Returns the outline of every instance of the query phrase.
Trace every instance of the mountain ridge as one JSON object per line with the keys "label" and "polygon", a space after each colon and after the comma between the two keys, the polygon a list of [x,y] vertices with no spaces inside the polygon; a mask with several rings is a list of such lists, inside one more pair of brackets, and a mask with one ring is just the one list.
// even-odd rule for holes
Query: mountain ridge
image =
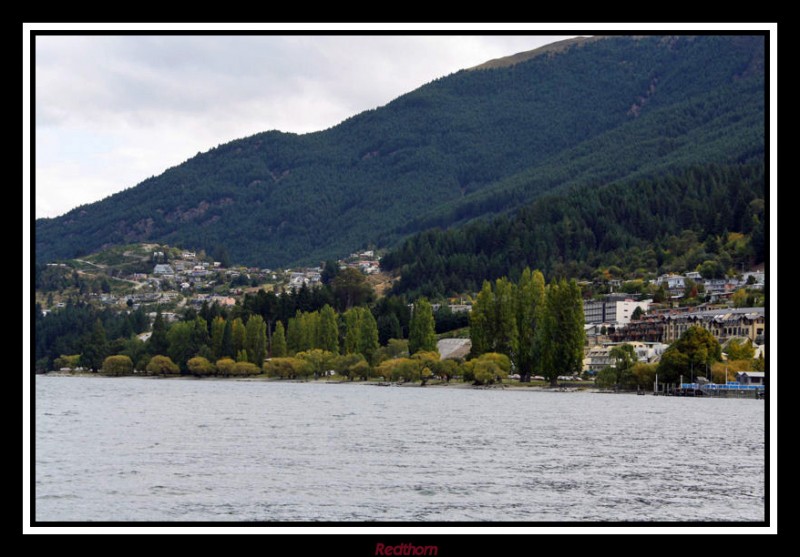
{"label": "mountain ridge", "polygon": [[389,246],[432,225],[446,227],[515,209],[554,189],[670,172],[701,160],[728,162],[763,155],[763,37],[601,37],[554,47],[560,56],[537,56],[502,67],[461,71],[439,78],[380,107],[357,114],[327,130],[300,135],[272,130],[219,145],[111,197],[75,209],[57,218],[36,220],[36,261],[73,257],[109,245],[139,241],[155,241],[210,251],[226,245],[235,260],[267,266],[319,261],[371,244]]}

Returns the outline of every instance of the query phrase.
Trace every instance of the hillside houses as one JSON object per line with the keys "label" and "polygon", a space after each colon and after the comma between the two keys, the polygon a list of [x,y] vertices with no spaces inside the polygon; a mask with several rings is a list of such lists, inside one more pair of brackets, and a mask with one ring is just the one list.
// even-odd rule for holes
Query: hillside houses
{"label": "hillside houses", "polygon": [[666,274],[660,276],[651,282],[657,285],[663,285],[667,289],[671,291],[685,288],[686,277],[682,275],[672,274]]}
{"label": "hillside houses", "polygon": [[230,296],[212,295],[197,295],[191,299],[191,303],[196,306],[199,307],[205,303],[210,306],[216,304],[225,307],[230,307],[236,305],[236,299]]}
{"label": "hillside houses", "polygon": [[172,278],[175,276],[175,272],[172,266],[168,264],[156,264],[153,271],[153,275],[159,275],[164,278]]}
{"label": "hillside houses", "polygon": [[286,271],[289,275],[288,287],[291,289],[298,289],[304,286],[314,286],[321,283],[321,269],[317,268],[311,269],[297,271]]}
{"label": "hillside houses", "polygon": [[740,278],[735,277],[717,278],[703,278],[699,272],[693,271],[684,275],[672,274],[664,274],[655,279],[650,281],[653,285],[664,286],[672,295],[680,295],[687,286],[687,282],[691,281],[702,288],[705,293],[713,298],[718,298],[731,294],[736,290],[743,287],[751,288],[757,290],[763,290],[765,278],[764,271],[752,271],[744,272]]}

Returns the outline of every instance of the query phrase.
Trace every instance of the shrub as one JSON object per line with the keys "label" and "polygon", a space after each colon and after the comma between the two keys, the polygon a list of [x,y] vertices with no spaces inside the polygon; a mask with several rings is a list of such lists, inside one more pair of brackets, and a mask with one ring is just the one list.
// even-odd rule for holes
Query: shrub
{"label": "shrub", "polygon": [[216,368],[218,375],[225,376],[229,376],[234,374],[234,368],[236,363],[233,359],[229,358],[225,358],[217,360],[216,364]]}
{"label": "shrub", "polygon": [[133,363],[129,356],[123,355],[116,355],[105,358],[102,367],[102,372],[107,375],[117,376],[128,375],[132,374],[133,370]]}
{"label": "shrub", "polygon": [[187,361],[187,367],[192,375],[201,376],[206,376],[213,375],[216,370],[213,364],[203,357],[194,357]]}
{"label": "shrub", "polygon": [[233,369],[234,375],[239,376],[258,375],[261,371],[259,367],[252,363],[242,361],[244,362],[236,362]]}
{"label": "shrub", "polygon": [[147,365],[146,370],[149,374],[156,375],[180,375],[180,370],[178,367],[168,356],[157,355],[152,357]]}

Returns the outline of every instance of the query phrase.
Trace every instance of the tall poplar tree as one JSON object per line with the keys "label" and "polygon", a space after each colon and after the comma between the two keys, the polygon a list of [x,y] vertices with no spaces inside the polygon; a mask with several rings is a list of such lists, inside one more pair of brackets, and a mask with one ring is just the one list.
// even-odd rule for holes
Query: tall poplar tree
{"label": "tall poplar tree", "polygon": [[507,279],[503,278],[497,280],[494,287],[486,280],[473,306],[470,321],[473,357],[489,352],[503,353],[515,362],[519,344],[519,334],[517,328],[517,295],[515,286]]}
{"label": "tall poplar tree", "polygon": [[435,323],[431,304],[424,298],[420,298],[415,302],[411,318],[409,336],[409,354],[413,354],[420,351],[433,352],[438,352],[435,334]]}
{"label": "tall poplar tree", "polygon": [[299,311],[297,316],[289,319],[286,334],[287,354],[294,354],[303,350],[303,339],[301,319]]}
{"label": "tall poplar tree", "polygon": [[168,355],[173,362],[184,372],[187,368],[187,361],[197,354],[197,349],[196,340],[198,336],[195,331],[195,320],[178,322],[174,323],[168,331],[167,336],[169,342]]}
{"label": "tall poplar tree", "polygon": [[226,320],[220,316],[215,316],[211,325],[211,353],[212,351],[214,361],[223,357],[223,344],[226,325]]}
{"label": "tall poplar tree", "polygon": [[299,315],[301,336],[301,346],[299,351],[307,351],[318,347],[319,343],[320,315],[317,310],[312,312],[305,312]]}
{"label": "tall poplar tree", "polygon": [[584,337],[584,316],[582,299],[580,289],[574,279],[569,282],[562,278],[559,282],[552,281],[548,288],[546,296],[546,313],[539,331],[542,351],[542,373],[552,386],[557,385],[558,376],[579,373],[582,368]]}
{"label": "tall poplar tree", "polygon": [[377,323],[371,311],[367,307],[362,307],[361,312],[359,327],[358,352],[363,355],[367,362],[372,362],[375,353],[379,347],[379,340]]}
{"label": "tall poplar tree", "polygon": [[523,381],[528,381],[533,373],[541,373],[555,384],[559,375],[569,375],[579,372],[582,366],[584,335],[583,303],[580,289],[575,281],[554,282],[546,288],[542,273],[525,268],[517,286],[505,278],[498,279],[494,285],[486,281],[473,306],[470,316],[470,332],[473,356],[494,352],[508,356]]}
{"label": "tall poplar tree", "polygon": [[231,335],[232,345],[232,353],[238,355],[239,352],[244,349],[246,332],[242,319],[237,317],[232,323]]}
{"label": "tall poplar tree", "polygon": [[496,281],[495,288],[495,305],[494,309],[495,327],[495,341],[492,351],[507,355],[512,362],[516,363],[519,342],[516,317],[516,289],[513,283],[504,277]]}
{"label": "tall poplar tree", "polygon": [[318,340],[320,349],[331,352],[335,354],[339,354],[339,331],[336,313],[330,305],[326,304],[320,311],[319,336]]}
{"label": "tall poplar tree", "polygon": [[471,351],[473,356],[477,356],[490,351],[493,344],[494,332],[492,328],[493,318],[494,295],[490,281],[484,281],[482,288],[476,299],[469,316],[470,326],[470,335],[472,346]]}
{"label": "tall poplar tree", "polygon": [[287,344],[284,327],[282,322],[278,321],[272,334],[271,355],[272,358],[285,357],[287,353]]}
{"label": "tall poplar tree", "polygon": [[263,365],[267,352],[266,325],[263,319],[260,315],[253,315],[247,320],[245,347],[247,351],[249,361],[260,367]]}
{"label": "tall poplar tree", "polygon": [[516,318],[518,334],[518,347],[515,364],[522,381],[529,382],[531,375],[537,372],[541,358],[541,343],[537,333],[545,312],[545,281],[542,273],[537,270],[532,272],[528,267],[522,273],[517,289],[516,310]]}
{"label": "tall poplar tree", "polygon": [[361,331],[360,326],[360,308],[351,308],[344,313],[345,329],[345,334],[343,350],[343,354],[350,354],[357,353],[360,345],[360,335]]}

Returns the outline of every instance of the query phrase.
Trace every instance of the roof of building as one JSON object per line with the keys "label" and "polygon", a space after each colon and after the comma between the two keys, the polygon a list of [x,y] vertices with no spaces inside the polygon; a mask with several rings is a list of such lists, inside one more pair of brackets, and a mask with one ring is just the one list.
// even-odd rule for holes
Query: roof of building
{"label": "roof of building", "polygon": [[751,319],[759,318],[764,316],[765,311],[764,307],[750,307],[748,308],[729,308],[715,309],[681,313],[667,316],[670,319],[714,319],[720,321],[733,318],[744,317]]}
{"label": "roof of building", "polygon": [[441,359],[453,359],[466,357],[471,349],[472,344],[470,339],[442,339],[437,342],[437,349],[440,355]]}

